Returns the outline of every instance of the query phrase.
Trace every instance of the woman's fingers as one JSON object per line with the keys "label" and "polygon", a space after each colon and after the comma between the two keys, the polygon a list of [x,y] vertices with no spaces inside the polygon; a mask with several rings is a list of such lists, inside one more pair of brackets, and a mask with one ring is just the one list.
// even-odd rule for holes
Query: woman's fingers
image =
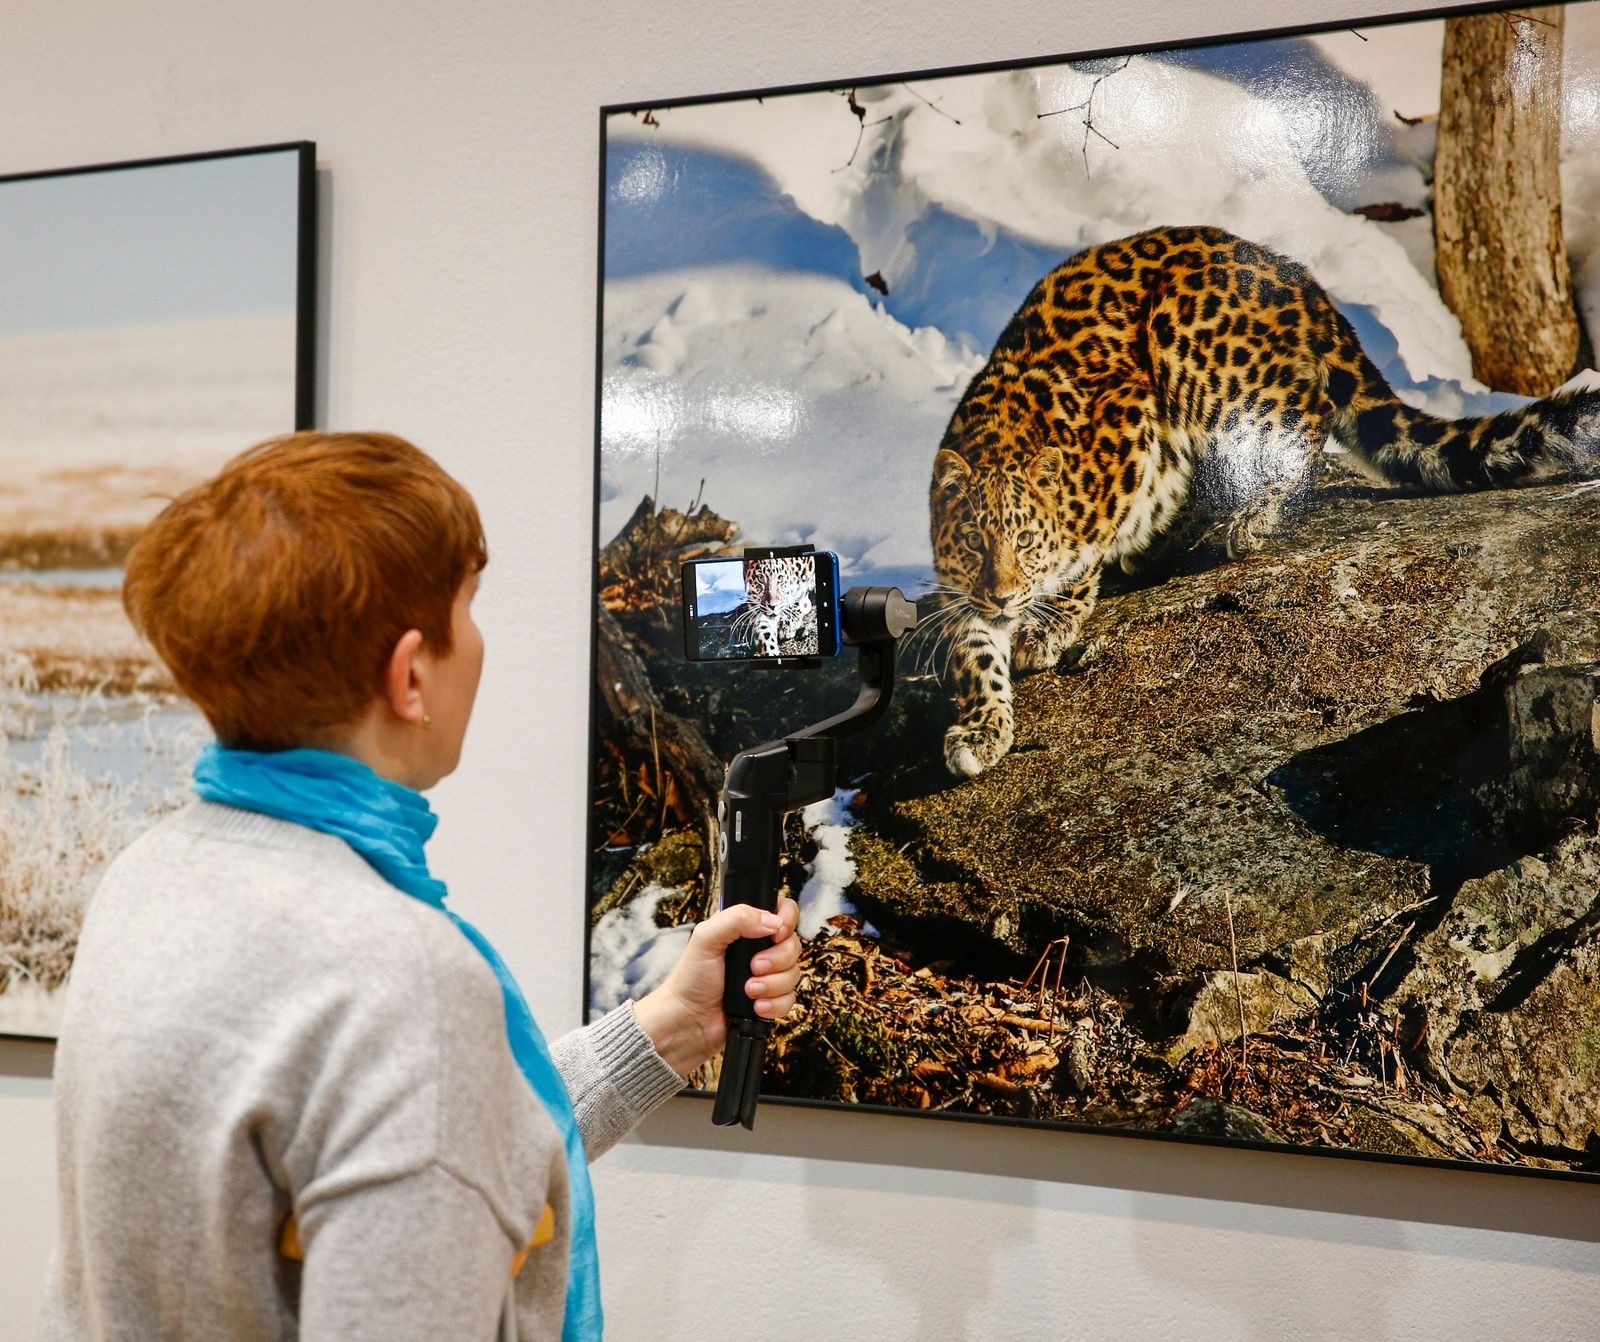
{"label": "woman's fingers", "polygon": [[780,939],[787,937],[794,932],[798,922],[799,911],[797,901],[787,896],[780,896],[777,912],[783,925],[783,930],[779,935]]}
{"label": "woman's fingers", "polygon": [[754,958],[751,967],[754,976],[746,982],[746,993],[754,1000],[756,1013],[764,1019],[781,1020],[794,1008],[796,1001],[795,991],[800,977],[799,960],[802,947],[800,938],[794,934],[798,919],[798,906],[792,898],[782,897],[776,910],[783,928],[774,938],[774,944]]}
{"label": "woman's fingers", "polygon": [[792,991],[775,997],[758,997],[755,1003],[755,1009],[758,1015],[766,1019],[780,1019],[788,1014],[795,1006],[796,998]]}
{"label": "woman's fingers", "polygon": [[791,969],[798,963],[801,947],[800,938],[790,937],[757,955],[751,963],[751,970],[758,975],[766,975]]}

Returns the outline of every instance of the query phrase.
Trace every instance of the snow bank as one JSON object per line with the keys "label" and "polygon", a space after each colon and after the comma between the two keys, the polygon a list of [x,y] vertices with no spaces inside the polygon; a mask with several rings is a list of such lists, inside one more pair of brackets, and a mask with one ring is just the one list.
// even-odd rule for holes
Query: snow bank
{"label": "snow bank", "polygon": [[603,352],[601,536],[609,540],[659,477],[662,501],[683,508],[700,492],[714,510],[738,522],[747,540],[768,544],[810,543],[839,552],[845,572],[855,575],[888,568],[926,566],[928,557],[926,492],[933,454],[956,402],[982,359],[930,328],[911,331],[840,280],[820,275],[721,266],[705,271],[651,275],[608,284]]}
{"label": "snow bank", "polygon": [[831,917],[856,912],[844,893],[855,880],[856,868],[849,851],[849,832],[857,823],[849,808],[857,791],[840,789],[831,798],[806,807],[802,813],[802,820],[817,846],[817,853],[810,867],[810,875],[799,896],[799,935],[806,940],[816,938]]}
{"label": "snow bank", "polygon": [[[840,95],[800,94],[755,105],[704,105],[661,112],[663,140],[718,150],[759,164],[798,208],[845,231],[857,243],[862,273],[880,272],[891,290],[884,302],[893,313],[901,294],[925,299],[931,269],[947,271],[935,288],[985,292],[993,284],[966,285],[974,277],[928,246],[928,232],[949,243],[948,219],[966,221],[983,248],[971,264],[1026,260],[1041,275],[1056,261],[1087,246],[1159,224],[1205,223],[1223,227],[1305,261],[1337,301],[1369,308],[1394,337],[1397,359],[1391,373],[1400,386],[1442,378],[1478,392],[1456,320],[1386,227],[1340,210],[1312,182],[1305,160],[1334,153],[1314,141],[1348,132],[1349,113],[1305,100],[1264,98],[1225,78],[1160,59],[1139,57],[1113,72],[1107,63],[1056,66],[856,90],[867,117],[860,148],[849,158],[858,125]],[[943,329],[973,335],[984,349],[998,331],[992,319],[960,323],[950,316]],[[1116,147],[1090,134],[1085,162],[1083,112],[1069,112],[1092,96],[1094,127]],[[1398,195],[1416,197],[1422,178],[1414,167]],[[1389,166],[1390,145],[1381,143],[1370,157]],[[1006,297],[1013,307],[1027,292],[1026,284]]]}
{"label": "snow bank", "polygon": [[652,882],[623,907],[606,913],[591,931],[589,951],[589,997],[590,1019],[596,1018],[627,1000],[640,998],[664,982],[688,942],[693,925],[662,928],[655,924],[655,912],[662,899],[681,892]]}

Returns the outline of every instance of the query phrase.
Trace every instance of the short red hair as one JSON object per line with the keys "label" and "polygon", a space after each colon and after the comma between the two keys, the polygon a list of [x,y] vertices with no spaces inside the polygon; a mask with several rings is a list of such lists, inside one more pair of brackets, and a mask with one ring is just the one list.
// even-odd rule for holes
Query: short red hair
{"label": "short red hair", "polygon": [[139,537],[128,558],[122,594],[128,616],[170,669],[179,687],[198,705],[225,746],[273,750],[314,743],[326,733],[354,722],[381,690],[385,666],[398,639],[414,627],[437,652],[450,652],[452,607],[462,584],[488,560],[479,514],[469,493],[422,450],[389,434],[303,432],[263,442],[232,459],[217,476],[173,500]]}

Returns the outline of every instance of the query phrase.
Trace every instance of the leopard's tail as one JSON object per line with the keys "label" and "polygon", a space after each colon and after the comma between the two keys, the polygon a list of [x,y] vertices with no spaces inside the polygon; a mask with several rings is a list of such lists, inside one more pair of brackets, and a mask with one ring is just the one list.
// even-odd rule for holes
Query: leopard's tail
{"label": "leopard's tail", "polygon": [[1325,355],[1326,390],[1332,404],[1334,430],[1341,443],[1387,480],[1438,493],[1502,487],[1549,475],[1600,473],[1600,390],[1562,391],[1518,409],[1476,419],[1448,420],[1430,415],[1403,404],[1363,350],[1350,323],[1330,305],[1333,349]]}

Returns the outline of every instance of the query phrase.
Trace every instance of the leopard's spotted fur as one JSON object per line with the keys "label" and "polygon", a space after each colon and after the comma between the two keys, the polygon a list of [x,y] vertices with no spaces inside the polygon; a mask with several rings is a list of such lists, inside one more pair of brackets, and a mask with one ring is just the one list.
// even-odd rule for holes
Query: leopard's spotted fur
{"label": "leopard's spotted fur", "polygon": [[815,560],[806,558],[768,558],[746,564],[746,596],[741,618],[747,622],[753,655],[766,658],[813,653],[816,648],[816,611],[813,588]]}
{"label": "leopard's spotted fur", "polygon": [[1263,539],[1330,434],[1386,479],[1429,491],[1493,488],[1555,470],[1593,467],[1600,444],[1600,391],[1566,393],[1490,418],[1452,422],[1403,405],[1363,351],[1350,325],[1302,265],[1219,229],[1172,226],[1090,248],[1046,275],[1016,312],[955,410],[934,461],[930,511],[936,576],[956,616],[951,666],[958,719],[945,735],[945,763],[957,775],[973,776],[1002,758],[1013,743],[1011,672],[1053,667],[1077,638],[1095,603],[1103,565],[1137,555],[1170,523],[1187,496],[1196,463],[1209,455],[1243,502],[1227,525],[1228,551],[1237,555]]}

